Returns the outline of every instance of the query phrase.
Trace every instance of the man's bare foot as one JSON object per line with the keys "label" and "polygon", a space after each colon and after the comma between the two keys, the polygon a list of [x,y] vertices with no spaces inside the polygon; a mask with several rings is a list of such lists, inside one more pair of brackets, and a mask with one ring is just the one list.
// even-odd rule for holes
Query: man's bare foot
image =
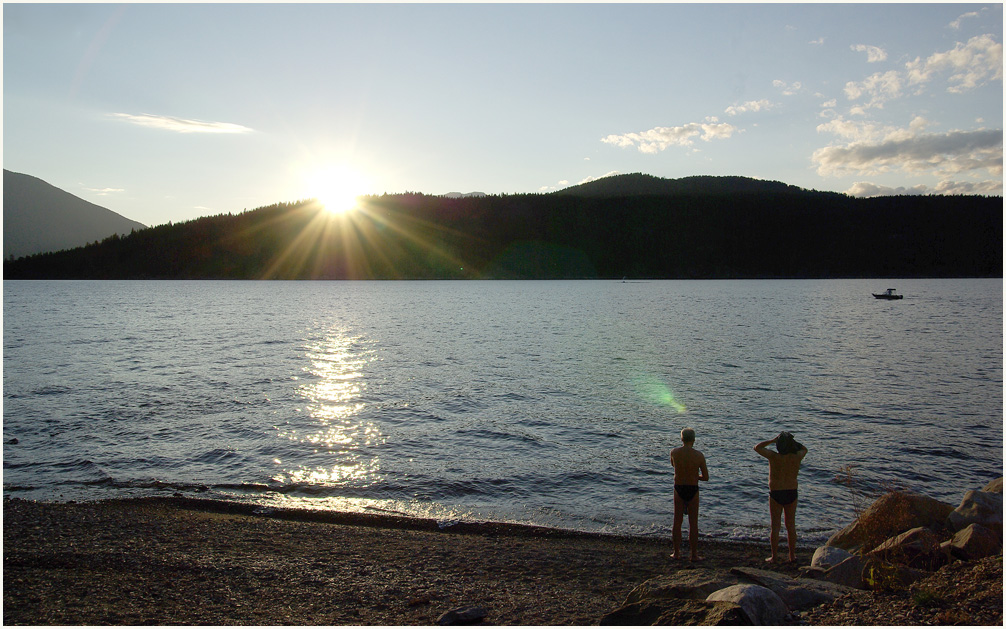
{"label": "man's bare foot", "polygon": [[773,556],[765,559],[765,562],[773,564],[778,563],[778,562],[777,558]]}
{"label": "man's bare foot", "polygon": [[681,558],[675,553],[673,553],[669,555],[669,559],[673,560],[677,560]]}
{"label": "man's bare foot", "polygon": [[690,558],[690,561],[695,562],[699,562],[704,560],[704,557],[696,555]]}

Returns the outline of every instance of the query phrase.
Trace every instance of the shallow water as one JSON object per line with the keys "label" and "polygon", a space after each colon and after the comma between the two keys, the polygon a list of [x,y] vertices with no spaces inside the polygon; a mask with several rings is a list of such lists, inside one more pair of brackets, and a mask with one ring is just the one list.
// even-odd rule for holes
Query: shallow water
{"label": "shallow water", "polygon": [[[853,495],[835,476],[854,465],[854,490],[870,493],[889,483],[906,486],[955,504],[965,490],[1002,475],[1002,280],[828,280],[824,281],[474,282],[4,282],[4,494],[63,500],[179,492],[274,505],[398,512],[450,520],[504,520],[576,529],[663,536],[669,534],[672,474],[667,455],[684,426],[694,426],[712,478],[702,489],[702,533],[722,538],[764,539],[767,518],[766,464],[751,448],[786,428],[810,449],[801,473],[799,525],[802,542],[818,541],[850,519]],[[869,295],[891,285],[907,297],[886,303]]]}

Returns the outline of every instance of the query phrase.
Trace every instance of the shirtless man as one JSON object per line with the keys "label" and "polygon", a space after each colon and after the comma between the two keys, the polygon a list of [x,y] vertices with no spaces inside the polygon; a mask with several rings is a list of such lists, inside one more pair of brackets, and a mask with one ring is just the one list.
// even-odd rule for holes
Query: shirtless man
{"label": "shirtless man", "polygon": [[[807,449],[796,441],[790,433],[782,432],[776,438],[759,443],[753,448],[757,453],[769,460],[769,501],[771,520],[771,556],[766,561],[772,563],[778,562],[777,551],[782,512],[785,516],[788,538],[789,562],[795,561],[796,536],[795,515],[797,504],[798,473],[802,459],[807,455]],[[772,451],[767,447],[775,442],[778,452]]]}
{"label": "shirtless man", "polygon": [[674,468],[674,501],[673,552],[672,559],[680,559],[681,531],[684,512],[689,514],[689,539],[692,561],[702,560],[698,553],[698,514],[699,506],[698,481],[708,481],[709,477],[704,455],[693,447],[696,432],[690,428],[686,428],[681,431],[682,446],[673,449],[670,454],[671,463]]}

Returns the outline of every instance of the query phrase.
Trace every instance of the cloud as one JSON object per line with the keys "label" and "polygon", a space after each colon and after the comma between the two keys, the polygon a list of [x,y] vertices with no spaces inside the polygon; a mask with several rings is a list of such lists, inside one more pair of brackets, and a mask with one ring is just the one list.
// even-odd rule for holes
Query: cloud
{"label": "cloud", "polygon": [[860,109],[882,108],[886,101],[900,97],[903,92],[903,77],[896,71],[892,70],[887,72],[873,74],[862,82],[847,82],[843,92],[849,100],[856,100],[862,97],[868,97],[868,101]]}
{"label": "cloud", "polygon": [[1002,80],[1003,62],[1003,45],[995,41],[992,35],[986,34],[971,38],[967,43],[958,42],[952,50],[933,54],[924,61],[920,57],[906,64],[908,82],[913,85],[927,83],[936,75],[950,72],[948,92],[959,93],[975,88],[989,81]]}
{"label": "cloud", "polygon": [[808,43],[812,45],[823,45],[826,38],[822,37],[817,38],[819,39],[809,41]]}
{"label": "cloud", "polygon": [[607,173],[599,176],[593,177],[588,177],[580,181],[579,181],[577,185],[587,183],[601,179],[620,174],[620,171],[611,171]]}
{"label": "cloud", "polygon": [[775,105],[773,103],[766,99],[755,101],[749,101],[741,105],[731,106],[726,109],[724,112],[731,116],[752,111],[758,111],[772,109]]}
{"label": "cloud", "polygon": [[964,182],[945,180],[932,187],[921,184],[910,187],[895,187],[885,186],[868,182],[855,182],[844,194],[856,197],[863,197],[907,195],[1003,195],[1003,184],[1001,180],[991,180],[975,182]]}
{"label": "cloud", "polygon": [[791,84],[787,84],[786,82],[777,79],[773,81],[773,86],[781,90],[783,95],[789,96],[797,94],[802,88],[801,82],[795,82]]}
{"label": "cloud", "polygon": [[1003,130],[953,131],[941,134],[919,133],[920,123],[916,127],[891,131],[878,141],[855,141],[844,146],[830,146],[815,150],[811,159],[817,166],[817,172],[824,176],[850,173],[875,174],[898,170],[906,172],[945,175],[981,171],[1001,176],[1003,161]]}
{"label": "cloud", "polygon": [[117,188],[85,188],[86,191],[92,192],[100,196],[107,196],[110,194],[125,192],[125,189]]}
{"label": "cloud", "polygon": [[736,127],[728,123],[719,123],[715,117],[710,117],[703,123],[689,123],[685,125],[673,127],[658,127],[645,131],[620,135],[609,135],[601,139],[602,142],[622,147],[629,147],[636,146],[641,153],[654,154],[664,150],[670,146],[692,146],[694,138],[698,137],[702,140],[708,142],[714,139],[725,139],[731,137],[732,133],[739,131]]}
{"label": "cloud", "polygon": [[883,61],[887,59],[887,52],[880,47],[861,44],[856,45],[852,45],[851,49],[858,52],[867,52],[867,62],[871,63]]}
{"label": "cloud", "polygon": [[148,114],[135,115],[122,113],[112,113],[111,116],[120,118],[136,125],[154,128],[181,133],[243,134],[253,132],[253,129],[236,124],[220,122],[209,122]]}
{"label": "cloud", "polygon": [[[958,30],[961,28],[961,24],[964,19],[972,18],[976,18],[980,17],[980,12],[968,12],[957,17],[954,21],[950,22],[948,26],[954,30]],[[987,8],[983,8],[982,11],[983,12],[987,10]]]}

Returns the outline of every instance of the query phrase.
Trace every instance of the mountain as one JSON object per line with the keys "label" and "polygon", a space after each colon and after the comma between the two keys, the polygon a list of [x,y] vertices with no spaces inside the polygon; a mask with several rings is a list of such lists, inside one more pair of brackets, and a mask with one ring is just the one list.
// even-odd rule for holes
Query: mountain
{"label": "mountain", "polygon": [[[526,194],[452,198],[416,193],[364,197],[359,211],[334,218],[313,201],[283,203],[243,212],[148,228],[69,251],[39,254],[4,263],[4,279],[531,279],[632,278],[673,279],[976,277],[1003,277],[1002,198],[977,196],[897,196],[864,199],[741,178],[686,178],[685,182],[631,175],[604,183],[632,183],[604,196],[565,194]],[[641,192],[647,184],[694,192],[656,194]]]}
{"label": "mountain", "polygon": [[586,197],[617,197],[659,195],[711,195],[760,193],[771,194],[796,194],[810,192],[801,188],[776,181],[770,181],[738,176],[693,176],[675,179],[668,179],[640,173],[633,173],[609,176],[559,190],[550,194]]}
{"label": "mountain", "polygon": [[133,230],[144,229],[145,225],[126,218],[112,211],[74,196],[35,177],[3,169],[3,258],[19,257],[42,252],[70,249],[103,239],[113,234],[128,234]]}
{"label": "mountain", "polygon": [[455,192],[451,192],[440,195],[447,198],[456,198],[479,197],[483,197],[487,194],[483,192],[471,192],[467,193]]}

